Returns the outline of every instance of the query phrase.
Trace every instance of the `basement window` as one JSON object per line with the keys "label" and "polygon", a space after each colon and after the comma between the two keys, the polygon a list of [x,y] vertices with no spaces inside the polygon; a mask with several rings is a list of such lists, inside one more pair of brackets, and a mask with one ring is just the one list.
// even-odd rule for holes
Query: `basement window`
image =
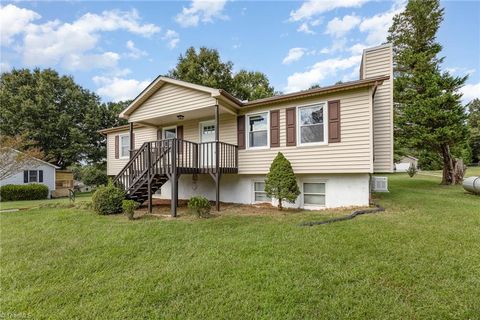
{"label": "basement window", "polygon": [[303,183],[303,192],[304,206],[325,206],[325,183]]}
{"label": "basement window", "polygon": [[254,202],[269,202],[272,200],[271,199],[267,194],[265,191],[265,182],[261,181],[263,182],[254,182]]}

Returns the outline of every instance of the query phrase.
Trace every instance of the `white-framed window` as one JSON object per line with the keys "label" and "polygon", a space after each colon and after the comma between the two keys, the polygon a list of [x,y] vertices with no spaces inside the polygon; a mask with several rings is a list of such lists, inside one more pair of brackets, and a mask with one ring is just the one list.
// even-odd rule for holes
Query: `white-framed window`
{"label": "white-framed window", "polygon": [[269,197],[265,191],[265,182],[263,181],[254,181],[253,184],[253,194],[254,202],[271,202],[271,197]]}
{"label": "white-framed window", "polygon": [[298,145],[318,144],[322,144],[326,143],[327,139],[327,127],[326,123],[327,115],[327,110],[326,103],[320,103],[318,104],[298,107],[297,124],[297,134],[299,141]]}
{"label": "white-framed window", "polygon": [[312,206],[316,207],[325,206],[325,196],[326,182],[303,182],[303,200],[304,206]]}
{"label": "white-framed window", "polygon": [[177,127],[175,126],[171,127],[167,127],[162,129],[162,135],[163,139],[173,139],[177,137]]}
{"label": "white-framed window", "polygon": [[42,183],[43,181],[43,170],[25,170],[24,173],[24,183],[34,183],[38,182]]}
{"label": "white-framed window", "polygon": [[121,135],[119,136],[120,150],[120,158],[127,158],[129,157],[130,143],[130,138],[129,134],[124,134],[126,135]]}
{"label": "white-framed window", "polygon": [[246,119],[248,147],[249,149],[256,148],[269,148],[269,112],[263,112],[261,113],[247,115]]}

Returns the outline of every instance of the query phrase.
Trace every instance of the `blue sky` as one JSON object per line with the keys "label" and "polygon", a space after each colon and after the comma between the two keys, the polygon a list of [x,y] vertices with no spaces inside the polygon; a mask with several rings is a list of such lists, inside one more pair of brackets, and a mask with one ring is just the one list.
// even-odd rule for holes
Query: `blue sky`
{"label": "blue sky", "polygon": [[[341,81],[357,79],[360,55],[363,48],[380,44],[385,40],[386,32],[395,13],[400,12],[405,4],[400,0],[394,2],[361,0],[256,2],[252,1],[193,1],[179,2],[82,2],[78,1],[60,2],[3,2],[0,12],[1,42],[1,71],[24,67],[51,67],[63,74],[70,74],[83,86],[98,93],[104,101],[115,101],[134,97],[159,74],[164,74],[175,65],[178,56],[191,46],[205,46],[218,49],[223,59],[234,62],[234,70],[247,69],[265,72],[277,91],[290,92],[304,89],[315,83],[326,85]],[[465,102],[480,95],[480,1],[444,1],[445,19],[437,36],[444,49],[442,53],[446,58],[443,68],[457,75],[470,74],[468,82],[463,89]]]}

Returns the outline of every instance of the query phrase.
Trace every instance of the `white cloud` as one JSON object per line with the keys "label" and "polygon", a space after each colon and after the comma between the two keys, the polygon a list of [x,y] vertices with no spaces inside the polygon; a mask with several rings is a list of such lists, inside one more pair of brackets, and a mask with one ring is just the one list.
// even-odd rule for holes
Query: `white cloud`
{"label": "white cloud", "polygon": [[344,0],[340,1],[334,0],[308,0],[303,3],[298,9],[290,13],[290,21],[298,21],[311,19],[313,16],[317,15],[339,8],[359,7],[364,4],[368,0]]}
{"label": "white cloud", "polygon": [[6,62],[0,62],[0,73],[8,72],[12,69],[10,64]]}
{"label": "white cloud", "polygon": [[360,43],[358,43],[349,47],[349,50],[351,54],[355,55],[359,54],[363,54],[363,50],[367,48],[368,46],[364,44]]}
{"label": "white cloud", "polygon": [[162,38],[162,39],[167,41],[168,47],[171,49],[175,48],[180,40],[179,38],[179,34],[176,31],[168,29],[166,32]]}
{"label": "white cloud", "polygon": [[320,53],[325,54],[332,54],[337,52],[344,51],[347,43],[347,39],[346,38],[342,38],[340,39],[335,39],[330,47],[321,48]]}
{"label": "white cloud", "polygon": [[326,34],[329,34],[335,37],[340,37],[344,36],[347,32],[351,30],[360,24],[361,20],[358,16],[354,15],[347,15],[340,19],[337,17],[328,22],[326,32]]}
{"label": "white cloud", "polygon": [[282,63],[285,64],[289,64],[302,58],[306,52],[306,49],[304,48],[300,48],[296,47],[298,48],[291,48],[288,53],[286,57],[283,59]]}
{"label": "white cloud", "polygon": [[131,40],[128,40],[126,43],[126,47],[127,47],[129,51],[127,54],[128,57],[135,59],[137,59],[148,55],[148,53],[135,47],[135,43]]}
{"label": "white cloud", "polygon": [[305,22],[301,24],[297,29],[298,32],[303,32],[307,34],[315,34],[315,32],[310,29],[309,24],[308,22]]}
{"label": "white cloud", "polygon": [[404,10],[404,5],[403,1],[402,3],[395,3],[391,9],[386,12],[380,13],[371,17],[363,19],[359,26],[360,31],[367,33],[366,42],[369,45],[377,45],[385,42],[388,34],[388,30],[391,25],[393,21],[393,17]]}
{"label": "white cloud", "polygon": [[480,82],[479,82],[475,84],[467,84],[463,86],[460,90],[460,91],[463,95],[462,100],[464,104],[468,103],[473,100],[473,99],[478,98],[480,99]]}
{"label": "white cloud", "polygon": [[1,42],[2,46],[5,45],[11,44],[15,35],[22,33],[24,29],[30,22],[40,18],[41,16],[37,13],[33,11],[26,9],[17,7],[11,4],[4,6],[0,6],[0,34]]}
{"label": "white cloud", "polygon": [[139,81],[135,79],[127,79],[116,77],[95,76],[92,80],[99,87],[96,91],[100,96],[106,97],[115,102],[120,101],[132,99],[136,97],[140,92],[150,84],[150,80]]}
{"label": "white cloud", "polygon": [[[22,54],[24,64],[31,66],[43,65],[48,66],[60,64],[67,69],[72,70],[98,68],[115,68],[120,57],[116,52],[98,52],[98,45],[102,32],[109,32],[121,30],[147,37],[159,32],[160,28],[153,24],[142,24],[137,10],[125,11],[111,10],[97,14],[87,13],[71,23],[62,22],[58,20],[48,21],[42,24],[28,23],[20,30],[23,35],[23,43],[15,48]],[[24,15],[22,9],[12,6],[17,9],[9,9],[14,13]],[[30,17],[37,17],[30,13]]]}
{"label": "white cloud", "polygon": [[473,74],[476,70],[474,68],[456,67],[448,67],[444,70],[452,74],[455,74],[463,76],[465,75],[469,75]]}
{"label": "white cloud", "polygon": [[356,55],[348,58],[340,59],[330,59],[319,62],[310,67],[306,72],[297,72],[287,78],[287,85],[285,88],[285,92],[293,92],[303,90],[309,88],[311,85],[319,83],[328,76],[334,76],[340,71],[348,70],[359,65],[361,59],[361,55]]}
{"label": "white cloud", "polygon": [[192,0],[189,7],[183,7],[181,12],[175,17],[176,22],[178,23],[183,27],[193,27],[197,26],[200,22],[205,23],[209,23],[213,22],[214,18],[221,19],[225,19],[229,18],[222,12],[226,3],[226,0]]}

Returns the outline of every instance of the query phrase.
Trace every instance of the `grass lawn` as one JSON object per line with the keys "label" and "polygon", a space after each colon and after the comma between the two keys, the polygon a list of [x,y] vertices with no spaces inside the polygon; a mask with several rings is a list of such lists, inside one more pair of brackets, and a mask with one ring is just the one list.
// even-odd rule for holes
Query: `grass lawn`
{"label": "grass lawn", "polygon": [[97,216],[87,211],[76,209],[43,208],[0,214],[1,248],[0,262],[1,272],[0,318],[43,319],[147,319],[151,318],[236,319],[319,319],[323,318],[408,319],[480,319],[480,197],[464,193],[462,188],[441,186],[438,177],[419,175],[411,179],[403,174],[390,175],[390,193],[376,195],[377,201],[386,208],[386,212],[357,217],[353,220],[315,227],[298,227],[299,222],[320,219],[347,212],[292,212],[278,213],[266,208],[264,214],[239,214],[231,207],[212,219],[163,219],[152,217],[129,221],[123,216]]}
{"label": "grass lawn", "polygon": [[[49,204],[68,204],[71,202],[67,196],[63,198],[59,198],[46,200],[38,200],[18,201],[0,202],[0,210],[19,209],[21,210],[26,209],[37,208],[44,205]],[[86,192],[82,193],[76,193],[76,202],[81,202],[90,200],[92,192]]]}

